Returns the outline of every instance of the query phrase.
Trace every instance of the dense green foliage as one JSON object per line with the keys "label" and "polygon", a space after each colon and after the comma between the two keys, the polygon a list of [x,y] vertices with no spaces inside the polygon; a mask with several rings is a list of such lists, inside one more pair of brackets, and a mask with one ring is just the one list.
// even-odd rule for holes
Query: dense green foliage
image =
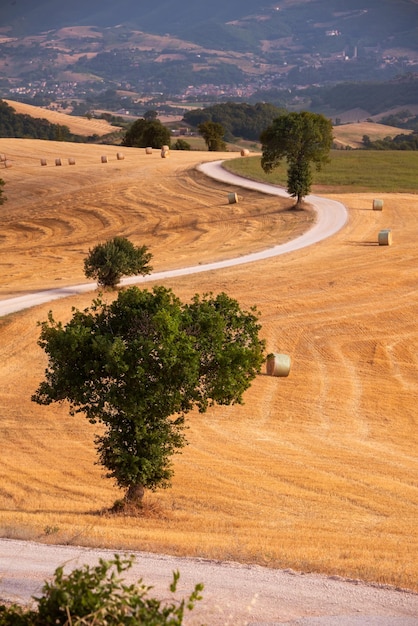
{"label": "dense green foliage", "polygon": [[[133,557],[121,557],[116,554],[113,560],[107,561],[100,559],[98,565],[94,566],[85,565],[65,575],[62,566],[56,569],[52,581],[44,584],[41,597],[35,597],[36,608],[25,608],[18,605],[0,606],[0,626],[137,626],[141,624],[148,626],[181,626],[185,612],[193,610],[196,602],[202,599],[203,584],[197,584],[187,599],[162,601],[149,595],[151,587],[145,585],[141,579],[134,584],[126,584],[120,575],[132,567],[134,561]],[[175,593],[180,575],[173,571],[173,580],[169,587],[171,594]]]}
{"label": "dense green foliage", "polygon": [[171,456],[185,445],[184,429],[185,415],[195,406],[203,413],[213,404],[227,405],[242,402],[242,395],[258,372],[264,359],[263,355],[264,343],[257,337],[260,329],[254,309],[243,311],[237,302],[223,293],[215,297],[210,294],[201,297],[196,294],[190,304],[183,304],[170,289],[155,286],[152,292],[132,287],[119,293],[117,299],[108,305],[97,299],[90,308],[83,311],[74,310],[72,319],[65,327],[50,316],[43,322],[39,344],[48,355],[49,362],[45,377],[32,399],[42,405],[65,400],[69,402],[71,414],[82,412],[93,423],[100,422],[105,428],[95,439],[101,463],[120,487],[126,490],[125,503],[140,504],[145,488],[168,487],[172,475]]}
{"label": "dense green foliage", "polygon": [[164,145],[170,146],[171,140],[171,135],[169,130],[157,119],[147,119],[140,118],[133,123],[126,132],[123,140],[122,145],[130,147],[150,147],[159,149]]}
{"label": "dense green foliage", "polygon": [[68,127],[64,125],[53,124],[45,119],[36,118],[23,114],[17,114],[14,109],[5,102],[0,100],[0,137],[24,138],[63,141],[81,141],[86,139],[75,135],[70,132]]}
{"label": "dense green foliage", "polygon": [[172,147],[174,150],[183,150],[190,151],[191,149],[191,144],[183,139],[179,138],[174,142],[174,143]]}
{"label": "dense green foliage", "polygon": [[219,123],[211,121],[206,121],[199,124],[198,129],[199,133],[203,138],[206,144],[209,151],[226,151],[226,144],[223,139],[225,132],[224,127]]}
{"label": "dense green foliage", "polygon": [[371,141],[367,135],[363,135],[363,143],[364,149],[373,150],[399,150],[418,151],[418,130],[413,133],[411,134],[401,134],[394,137],[393,138],[389,137],[382,139]]}
{"label": "dense green foliage", "polygon": [[[408,193],[418,193],[418,152],[392,151],[340,150],[331,150],[329,163],[325,169],[315,173],[314,190],[316,184],[330,193],[376,192]],[[287,174],[285,168],[278,168],[268,174],[263,171],[260,161],[260,157],[239,158],[225,161],[222,166],[230,171],[255,180],[259,180],[282,186],[286,185]]]}
{"label": "dense green foliage", "polygon": [[284,113],[274,120],[271,126],[264,130],[260,137],[262,145],[262,153],[261,165],[264,171],[268,173],[280,165],[282,160],[286,158],[288,169],[287,190],[291,196],[297,198],[297,204],[310,192],[312,182],[311,163],[315,165],[318,172],[328,160],[333,138],[331,121],[321,115],[308,112],[293,113]]}
{"label": "dense green foliage", "polygon": [[267,103],[258,103],[254,105],[243,103],[226,102],[228,103],[214,105],[201,109],[194,109],[186,112],[183,117],[184,122],[196,128],[201,124],[209,121],[219,123],[224,127],[226,140],[230,140],[235,137],[239,137],[244,139],[257,141],[261,133],[284,110]]}
{"label": "dense green foliage", "polygon": [[113,288],[119,283],[122,276],[143,275],[148,274],[153,270],[149,263],[153,255],[148,252],[148,248],[144,246],[135,247],[127,238],[117,236],[103,244],[99,244],[89,251],[88,255],[84,261],[84,270],[86,278],[92,278],[97,280],[99,286],[109,287]]}

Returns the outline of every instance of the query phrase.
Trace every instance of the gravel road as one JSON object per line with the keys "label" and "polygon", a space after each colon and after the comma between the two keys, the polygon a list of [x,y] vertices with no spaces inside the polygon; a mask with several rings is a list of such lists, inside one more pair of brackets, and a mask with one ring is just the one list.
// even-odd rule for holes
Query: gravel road
{"label": "gravel road", "polygon": [[[385,587],[368,585],[358,581],[349,581],[336,577],[297,573],[291,570],[277,570],[234,563],[155,555],[148,553],[134,553],[136,557],[134,567],[127,573],[126,580],[132,582],[142,578],[145,584],[154,586],[155,596],[168,597],[168,587],[174,569],[180,572],[179,598],[186,596],[199,581],[204,583],[203,599],[187,619],[186,625],[271,626],[275,624],[337,626],[412,626],[418,624],[418,594]],[[14,540],[0,540],[0,597],[26,603],[34,595],[40,594],[43,583],[60,564],[68,571],[84,564],[97,564],[99,557],[109,560],[113,555],[113,551],[67,546],[54,546]]]}

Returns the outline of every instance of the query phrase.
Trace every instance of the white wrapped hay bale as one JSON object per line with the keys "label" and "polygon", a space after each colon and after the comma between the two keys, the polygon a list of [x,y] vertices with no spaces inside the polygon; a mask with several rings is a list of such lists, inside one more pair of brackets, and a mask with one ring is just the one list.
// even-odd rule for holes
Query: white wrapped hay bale
{"label": "white wrapped hay bale", "polygon": [[378,237],[378,244],[381,245],[391,245],[392,243],[392,233],[391,229],[384,229],[379,232]]}
{"label": "white wrapped hay bale", "polygon": [[373,210],[380,211],[384,210],[383,209],[383,200],[381,199],[374,199],[373,202]]}
{"label": "white wrapped hay bale", "polygon": [[272,353],[267,356],[266,367],[267,375],[271,376],[280,377],[286,377],[289,375],[291,363],[290,357],[288,355],[279,353]]}
{"label": "white wrapped hay bale", "polygon": [[237,193],[232,192],[228,194],[228,202],[229,204],[233,204],[238,202],[238,197]]}

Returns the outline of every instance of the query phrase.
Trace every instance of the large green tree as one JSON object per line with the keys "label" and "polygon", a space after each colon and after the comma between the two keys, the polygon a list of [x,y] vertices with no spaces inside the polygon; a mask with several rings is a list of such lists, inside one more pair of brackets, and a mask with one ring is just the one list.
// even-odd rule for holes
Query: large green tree
{"label": "large green tree", "polygon": [[226,144],[223,139],[225,132],[225,130],[221,123],[210,121],[199,123],[198,130],[203,138],[207,146],[209,151],[226,151]]}
{"label": "large green tree", "polygon": [[71,320],[64,326],[49,314],[48,320],[42,323],[39,344],[50,358],[44,379],[31,399],[45,405],[61,401],[69,401],[71,414],[83,412],[91,423],[100,422],[105,428],[95,439],[101,465],[107,469],[107,475],[125,490],[124,503],[140,505],[145,490],[169,486],[172,473],[171,457],[185,445],[185,415],[195,406],[203,413],[212,404],[228,405],[242,402],[243,393],[260,370],[263,360],[264,343],[258,336],[260,328],[255,310],[243,311],[237,301],[222,293],[218,295],[195,295],[190,304],[183,304],[170,289],[155,286],[152,292],[134,287],[119,292],[117,299],[108,305],[97,299],[89,309],[74,312]]}
{"label": "large green tree", "polygon": [[309,112],[289,112],[281,115],[275,119],[271,125],[262,132],[260,139],[262,146],[262,155],[261,164],[264,171],[269,172],[278,166],[283,159],[287,160],[288,167],[287,190],[291,196],[297,198],[296,206],[300,205],[302,199],[311,191],[312,177],[312,163],[319,171],[325,163],[329,162],[329,155],[333,139],[331,121],[322,115]]}
{"label": "large green tree", "polygon": [[126,132],[123,140],[122,145],[129,147],[150,147],[159,149],[164,145],[170,146],[171,138],[170,130],[166,127],[157,119],[146,119],[140,118],[133,123]]}
{"label": "large green tree", "polygon": [[99,286],[109,287],[113,288],[118,285],[122,276],[143,275],[149,274],[153,268],[149,265],[152,255],[146,246],[136,246],[126,238],[117,236],[105,243],[99,244],[89,251],[88,255],[84,261],[84,270],[86,278],[93,278],[97,280]]}

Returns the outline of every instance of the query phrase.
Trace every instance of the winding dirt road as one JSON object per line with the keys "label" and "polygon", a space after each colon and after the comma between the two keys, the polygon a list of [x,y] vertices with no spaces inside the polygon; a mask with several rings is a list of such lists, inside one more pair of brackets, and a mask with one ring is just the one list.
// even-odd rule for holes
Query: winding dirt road
{"label": "winding dirt road", "polygon": [[[311,195],[306,197],[306,201],[312,205],[316,212],[317,218],[313,226],[306,232],[291,241],[257,252],[216,262],[196,265],[168,271],[156,272],[144,277],[133,277],[120,281],[124,285],[144,283],[165,278],[171,278],[235,266],[267,259],[312,245],[338,232],[346,223],[348,216],[347,211],[343,204],[334,200]],[[20,310],[65,297],[90,291],[96,288],[95,282],[67,287],[48,290],[8,299],[0,300],[0,317]],[[289,197],[283,189],[269,184],[254,182],[233,174],[222,168],[222,160],[201,164],[198,169],[210,177],[222,182],[276,196]]]}
{"label": "winding dirt road", "polygon": [[[143,578],[145,583],[153,585],[156,593],[166,598],[171,571],[178,569],[181,574],[179,596],[185,596],[197,582],[204,582],[204,599],[186,621],[187,624],[272,626],[276,624],[339,626],[412,626],[418,623],[418,594],[382,586],[365,584],[360,581],[316,575],[305,575],[289,570],[281,570],[201,559],[181,558],[136,552],[136,564],[129,574],[129,580]],[[0,597],[20,602],[27,602],[33,594],[39,594],[44,580],[50,576],[58,565],[64,565],[69,569],[88,563],[94,565],[99,557],[111,558],[112,551],[40,544],[28,541],[0,540]],[[237,258],[154,274],[150,277],[126,280],[125,283],[144,282],[153,279],[206,271],[264,259],[308,246],[339,231],[346,224],[347,212],[341,203],[309,196],[318,214],[316,223],[308,232],[291,242]],[[0,302],[0,316],[47,301],[94,289],[95,285],[85,284],[6,299]],[[216,164],[207,164],[201,169],[206,173],[233,184],[253,187],[255,183],[234,179]],[[267,185],[257,185],[258,189],[266,193],[282,193],[276,188],[267,189]]]}

